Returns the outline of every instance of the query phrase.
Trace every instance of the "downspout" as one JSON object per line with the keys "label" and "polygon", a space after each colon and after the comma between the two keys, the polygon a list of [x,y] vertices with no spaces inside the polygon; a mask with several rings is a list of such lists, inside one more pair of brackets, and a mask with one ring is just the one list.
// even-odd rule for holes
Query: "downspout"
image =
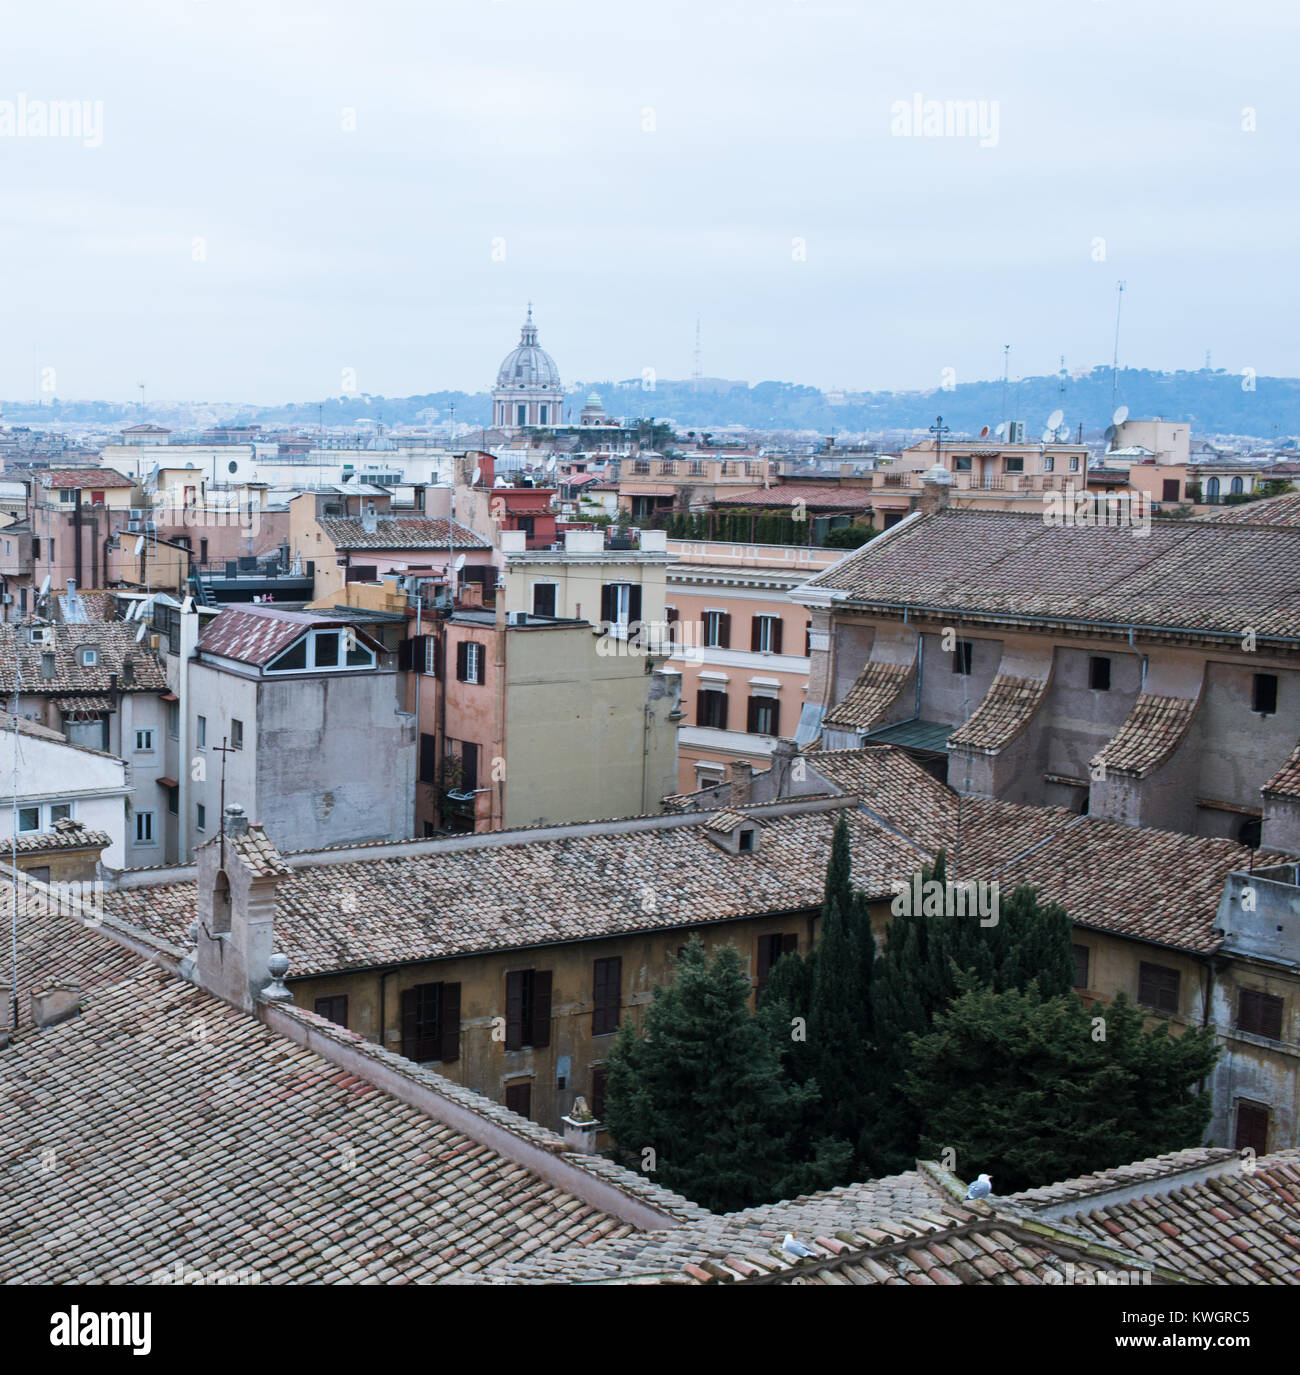
{"label": "downspout", "polygon": [[82,518],[82,491],[78,486],[75,490],[73,519],[72,520],[74,532],[74,576],[79,589],[83,583]]}

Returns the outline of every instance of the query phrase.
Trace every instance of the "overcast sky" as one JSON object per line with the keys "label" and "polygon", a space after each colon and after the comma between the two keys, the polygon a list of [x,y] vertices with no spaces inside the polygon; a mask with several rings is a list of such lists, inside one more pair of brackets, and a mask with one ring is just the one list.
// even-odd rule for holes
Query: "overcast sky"
{"label": "overcast sky", "polygon": [[[43,374],[61,398],[137,399],[140,379],[152,398],[277,402],[340,394],[349,367],[360,391],[392,395],[489,386],[532,298],[542,339],[568,382],[640,375],[689,376],[698,316],[705,375],[859,388],[922,388],[1001,375],[1003,344],[1012,343],[1012,376],[1110,363],[1117,279],[1126,280],[1120,360],[1153,368],[1252,367],[1260,374],[1300,374],[1295,315],[1299,8],[1292,0],[989,0],[824,3],[820,0],[418,0],[31,0],[6,6],[0,68],[0,158],[0,398],[34,397]],[[21,99],[103,103],[99,139],[21,134]],[[984,101],[985,134],[906,135],[895,101]]]}

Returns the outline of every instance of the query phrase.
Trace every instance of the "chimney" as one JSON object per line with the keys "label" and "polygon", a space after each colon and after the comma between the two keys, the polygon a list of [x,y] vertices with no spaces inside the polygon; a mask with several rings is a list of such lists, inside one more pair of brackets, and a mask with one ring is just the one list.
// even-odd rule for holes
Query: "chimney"
{"label": "chimney", "polygon": [[247,835],[249,827],[247,818],[242,806],[237,803],[231,803],[225,808],[223,829],[225,834],[232,837]]}
{"label": "chimney", "polygon": [[753,767],[751,762],[743,760],[733,760],[731,764],[731,781],[730,806],[746,806],[751,801]]}
{"label": "chimney", "polygon": [[46,651],[40,655],[40,674],[42,679],[53,680],[56,676],[56,658],[54,652]]}
{"label": "chimney", "polygon": [[596,1139],[603,1126],[590,1111],[585,1098],[577,1096],[569,1114],[562,1117],[564,1139],[567,1147],[573,1152],[592,1155],[596,1154]]}
{"label": "chimney", "polygon": [[792,764],[798,753],[795,740],[787,738],[779,738],[772,751],[771,780],[774,785],[773,796],[770,800],[777,800],[790,794]]}
{"label": "chimney", "polygon": [[68,579],[66,583],[67,596],[70,606],[75,604],[77,584],[75,579]]}
{"label": "chimney", "polygon": [[68,1020],[80,1013],[80,988],[76,983],[61,981],[51,981],[33,990],[30,995],[30,1008],[32,1020],[37,1027],[47,1027]]}
{"label": "chimney", "polygon": [[124,686],[129,686],[134,684],[135,680],[135,663],[133,657],[128,656],[124,658],[122,666],[122,682]]}
{"label": "chimney", "polygon": [[930,515],[948,508],[952,475],[944,468],[937,464],[922,474],[921,493],[918,502],[918,508],[923,514]]}

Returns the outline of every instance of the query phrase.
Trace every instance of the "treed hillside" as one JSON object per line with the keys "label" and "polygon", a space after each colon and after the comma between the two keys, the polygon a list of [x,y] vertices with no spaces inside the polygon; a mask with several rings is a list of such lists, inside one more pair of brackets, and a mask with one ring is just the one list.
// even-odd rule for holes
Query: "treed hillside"
{"label": "treed hillside", "polygon": [[[832,399],[816,388],[773,381],[752,384],[709,378],[700,382],[659,380],[652,390],[638,380],[585,382],[570,389],[565,403],[574,421],[590,390],[599,392],[610,416],[671,418],[682,429],[704,429],[734,424],[761,429],[813,430],[824,433],[925,429],[940,412],[953,431],[974,433],[1005,418],[1024,419],[1029,435],[1037,437],[1051,411],[1061,409],[1073,434],[1081,422],[1086,437],[1106,427],[1112,411],[1111,369],[1099,366],[1086,375],[1062,379],[1055,375],[1027,378],[1010,384],[1004,417],[1001,380],[963,383],[950,390],[858,393]],[[1125,368],[1119,375],[1115,398],[1135,416],[1188,420],[1197,433],[1246,435],[1271,440],[1300,435],[1300,378],[1245,377],[1224,371],[1162,372]],[[390,425],[446,418],[454,405],[456,421],[486,425],[491,415],[487,392],[440,391],[399,398],[368,395],[330,398],[275,407],[242,407],[229,419],[278,426],[342,426],[368,417]],[[138,406],[55,400],[52,405],[4,402],[5,422],[135,422],[142,418]],[[150,406],[149,419],[183,424],[185,409]]]}

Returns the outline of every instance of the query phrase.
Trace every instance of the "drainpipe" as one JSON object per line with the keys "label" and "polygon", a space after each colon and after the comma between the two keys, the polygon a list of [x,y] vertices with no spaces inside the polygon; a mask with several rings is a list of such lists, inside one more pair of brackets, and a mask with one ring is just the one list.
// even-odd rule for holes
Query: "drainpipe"
{"label": "drainpipe", "polygon": [[78,487],[75,491],[73,516],[74,544],[74,576],[78,587],[82,587],[83,579],[82,538],[82,490]]}

